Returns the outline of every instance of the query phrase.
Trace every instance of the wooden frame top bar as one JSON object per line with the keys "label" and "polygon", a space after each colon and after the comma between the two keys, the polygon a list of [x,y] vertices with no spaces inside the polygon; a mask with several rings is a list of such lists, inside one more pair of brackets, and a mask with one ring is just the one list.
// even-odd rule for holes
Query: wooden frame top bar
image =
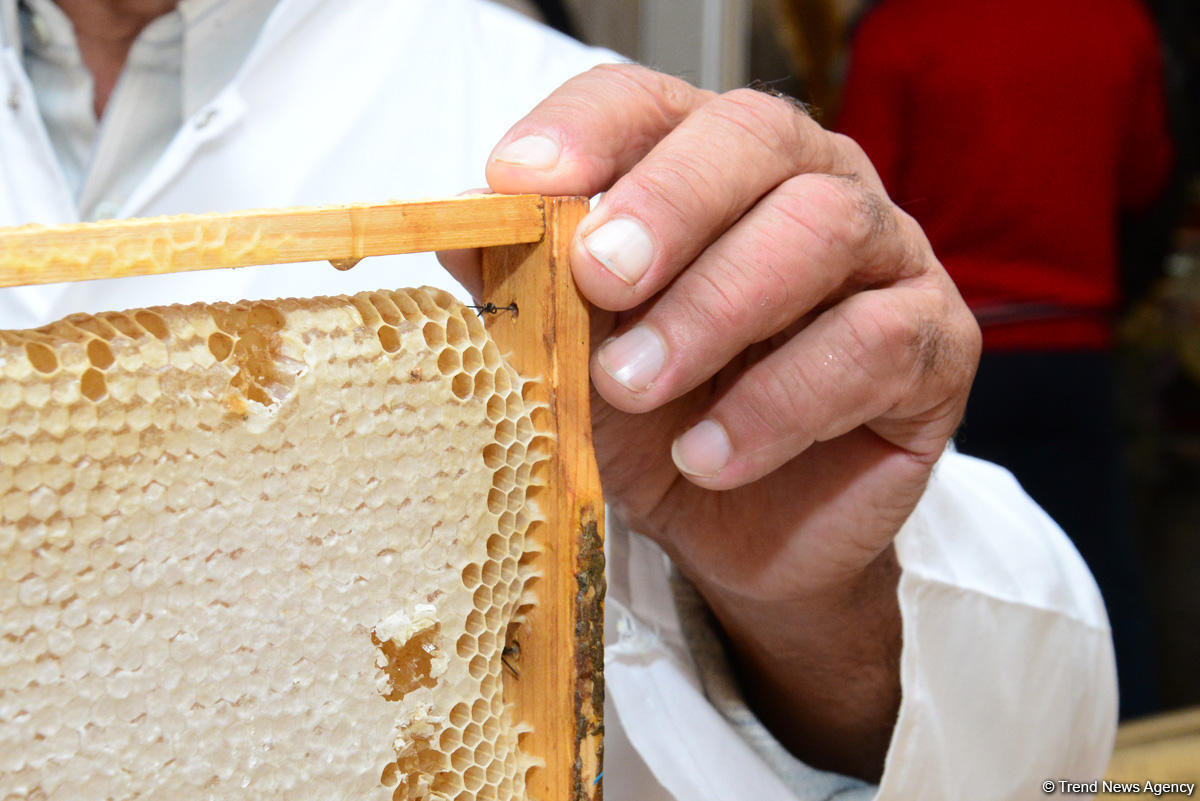
{"label": "wooden frame top bar", "polygon": [[185,215],[52,226],[30,225],[0,230],[0,287],[159,274],[197,270],[327,260],[344,269],[369,256],[540,242],[545,233],[544,201],[541,195],[474,195],[448,199],[243,211],[217,214]]}

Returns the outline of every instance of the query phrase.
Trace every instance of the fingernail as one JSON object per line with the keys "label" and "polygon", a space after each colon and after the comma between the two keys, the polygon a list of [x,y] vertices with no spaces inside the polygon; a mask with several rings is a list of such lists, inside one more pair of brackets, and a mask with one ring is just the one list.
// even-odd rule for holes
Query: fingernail
{"label": "fingernail", "polygon": [[666,350],[660,338],[647,325],[637,325],[626,333],[604,344],[598,352],[598,362],[602,369],[617,381],[632,391],[641,392],[648,388],[658,376],[666,362]]}
{"label": "fingernail", "polygon": [[675,440],[671,451],[673,460],[680,471],[687,474],[700,477],[713,477],[722,470],[732,457],[732,447],[727,434],[722,426],[714,420],[706,419],[697,424]]}
{"label": "fingernail", "polygon": [[649,233],[641,223],[631,218],[619,217],[605,223],[583,238],[583,244],[592,256],[611,272],[627,284],[633,285],[643,276],[649,267],[654,255],[654,245]]}
{"label": "fingernail", "polygon": [[535,169],[550,169],[557,165],[560,155],[560,149],[558,143],[548,137],[540,135],[528,135],[507,144],[493,154],[492,160]]}

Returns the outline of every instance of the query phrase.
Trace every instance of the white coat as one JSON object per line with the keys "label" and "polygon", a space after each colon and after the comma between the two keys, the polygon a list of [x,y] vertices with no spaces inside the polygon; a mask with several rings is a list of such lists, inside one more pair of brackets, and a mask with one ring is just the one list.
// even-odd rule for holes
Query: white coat
{"label": "white coat", "polygon": [[[1044,779],[1088,780],[1102,773],[1111,745],[1116,715],[1114,667],[1105,612],[1092,580],[1069,542],[1002,470],[952,452],[942,459],[926,495],[896,542],[904,572],[899,592],[903,620],[902,705],[880,788],[816,771],[749,745],[743,734],[755,724],[711,703],[685,644],[667,585],[667,562],[655,546],[613,524],[610,531],[606,795],[614,799],[921,799],[927,801],[1039,798]],[[486,156],[506,129],[562,81],[612,55],[583,47],[509,13],[473,0],[281,0],[235,78],[184,126],[117,215],[136,216],[446,195],[482,185]],[[322,264],[277,266],[0,291],[0,328],[28,327],[74,312],[199,301],[326,294],[449,281],[431,256],[370,259],[346,274]],[[19,52],[7,46],[0,62],[0,225],[74,221],[78,213],[47,138]]]}

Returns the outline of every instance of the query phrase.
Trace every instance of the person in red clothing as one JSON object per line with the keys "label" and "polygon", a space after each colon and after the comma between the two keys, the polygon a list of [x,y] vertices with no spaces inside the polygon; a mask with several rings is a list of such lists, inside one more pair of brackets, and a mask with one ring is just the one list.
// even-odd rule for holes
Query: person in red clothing
{"label": "person in red clothing", "polygon": [[920,222],[938,255],[982,325],[984,353],[959,442],[960,450],[1005,464],[1072,537],[1095,574],[1109,606],[1120,673],[1123,716],[1151,711],[1155,703],[1144,608],[1121,473],[1112,399],[1112,321],[1121,301],[1118,258],[1120,215],[1148,206],[1166,186],[1174,157],[1165,108],[1162,57],[1153,20],[1138,0],[882,0],[867,13],[855,30],[838,128],[859,142],[875,164],[892,199]]}

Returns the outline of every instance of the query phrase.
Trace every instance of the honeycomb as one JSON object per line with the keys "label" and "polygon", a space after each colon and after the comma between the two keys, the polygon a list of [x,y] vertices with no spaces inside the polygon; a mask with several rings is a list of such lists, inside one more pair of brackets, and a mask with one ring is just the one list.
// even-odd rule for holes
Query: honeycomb
{"label": "honeycomb", "polygon": [[0,333],[0,797],[65,799],[202,798],[510,799],[524,797],[525,775],[535,760],[519,749],[522,727],[503,691],[509,630],[530,604],[534,469],[547,449],[522,392],[526,384],[505,361],[475,314],[442,291],[419,289],[336,298],[172,307],[69,318],[38,330]]}

